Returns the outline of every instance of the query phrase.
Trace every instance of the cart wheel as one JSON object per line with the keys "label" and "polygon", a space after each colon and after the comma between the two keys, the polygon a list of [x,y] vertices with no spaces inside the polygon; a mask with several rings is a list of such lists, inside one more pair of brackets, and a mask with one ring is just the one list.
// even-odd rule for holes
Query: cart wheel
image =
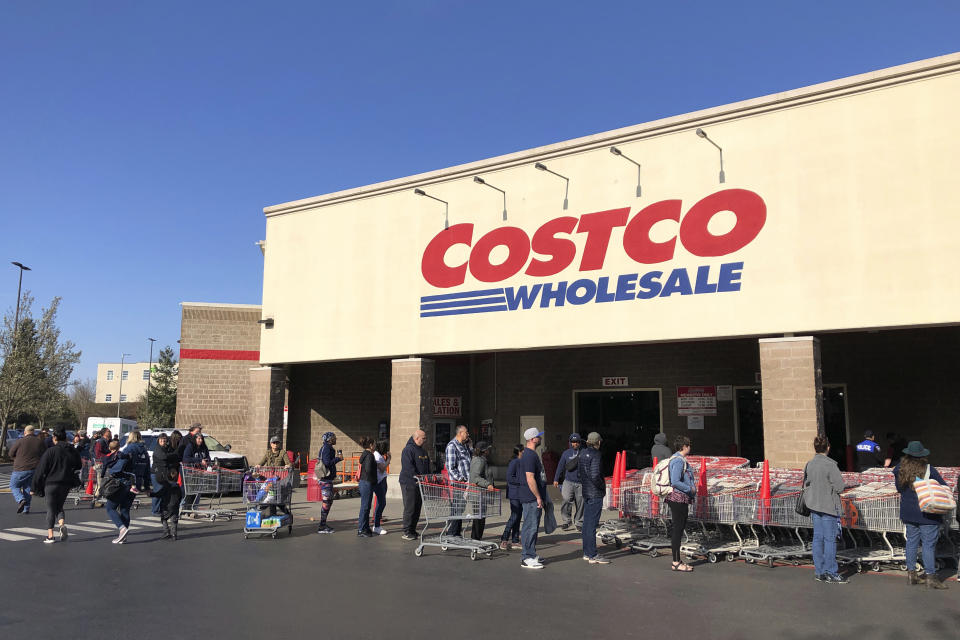
{"label": "cart wheel", "polygon": [[657,549],[653,549],[648,552],[648,554],[651,558],[655,558],[659,556],[659,553]]}
{"label": "cart wheel", "polygon": [[621,548],[623,543],[622,542],[619,538],[615,538],[614,540],[614,544],[615,548],[619,549]]}
{"label": "cart wheel", "polygon": [[717,563],[719,559],[716,553],[711,552],[707,554],[707,558],[710,563]]}
{"label": "cart wheel", "polygon": [[773,568],[774,564],[774,562],[773,558],[768,558],[767,561],[767,567],[769,568]]}
{"label": "cart wheel", "polygon": [[907,571],[907,567],[906,563],[900,563],[899,565],[899,569],[902,571]]}
{"label": "cart wheel", "polygon": [[477,559],[477,554],[476,550],[472,550],[470,553],[470,559],[474,561]]}
{"label": "cart wheel", "polygon": [[728,562],[733,562],[736,560],[736,556],[732,554],[726,554],[724,559]]}
{"label": "cart wheel", "polygon": [[138,501],[134,503],[133,507],[136,511],[137,510],[140,508],[140,504],[139,501]]}
{"label": "cart wheel", "polygon": [[881,572],[881,565],[879,562],[875,562],[870,567],[873,572]]}
{"label": "cart wheel", "polygon": [[415,553],[414,551],[416,557],[421,557],[423,554],[423,546],[419,546],[415,549]]}
{"label": "cart wheel", "polygon": [[863,571],[863,566],[862,564],[858,562],[856,566],[857,567],[857,571],[858,573],[862,573]]}
{"label": "cart wheel", "polygon": [[79,498],[75,498],[74,500],[74,504],[75,506],[79,506],[80,503],[80,499]]}
{"label": "cart wheel", "polygon": [[445,546],[441,546],[441,551],[445,551],[444,552],[448,550],[449,549]]}
{"label": "cart wheel", "polygon": [[244,539],[248,539],[248,537],[249,537],[247,533],[244,533],[243,535]]}
{"label": "cart wheel", "polygon": [[747,558],[744,559],[747,564],[753,564],[755,563],[755,559],[747,557]]}
{"label": "cart wheel", "polygon": [[801,565],[801,562],[798,560],[793,560],[792,563],[793,566],[797,566],[797,567]]}

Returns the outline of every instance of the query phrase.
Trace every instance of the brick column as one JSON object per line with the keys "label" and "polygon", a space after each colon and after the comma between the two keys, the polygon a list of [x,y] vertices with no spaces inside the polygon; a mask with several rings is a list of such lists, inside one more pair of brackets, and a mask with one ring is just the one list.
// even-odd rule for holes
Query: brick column
{"label": "brick column", "polygon": [[814,336],[759,339],[761,373],[765,455],[772,467],[801,468],[813,455],[813,439],[824,430],[820,342]]}
{"label": "brick column", "polygon": [[[435,364],[433,360],[418,358],[392,359],[391,403],[390,408],[390,449],[393,459],[388,487],[391,495],[398,495],[397,477],[400,471],[400,454],[409,439],[418,428],[429,426],[433,416],[433,397],[435,381]],[[428,435],[428,440],[423,446],[428,451],[432,451],[432,436],[431,429],[425,429]]]}
{"label": "brick column", "polygon": [[249,369],[249,420],[247,438],[247,448],[244,452],[251,464],[255,464],[267,449],[270,437],[275,435],[281,438],[282,447],[286,446],[283,430],[283,405],[284,407],[286,373],[284,367],[273,367],[264,366]]}

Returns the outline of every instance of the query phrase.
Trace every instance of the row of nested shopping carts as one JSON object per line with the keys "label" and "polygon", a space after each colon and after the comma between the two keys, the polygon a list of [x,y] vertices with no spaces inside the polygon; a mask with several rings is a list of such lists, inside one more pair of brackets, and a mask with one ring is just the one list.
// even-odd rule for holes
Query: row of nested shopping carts
{"label": "row of nested shopping carts", "polygon": [[[734,464],[738,459],[706,459],[706,470],[701,474],[703,460],[690,457],[690,462],[698,479],[698,494],[690,506],[681,552],[689,558],[705,558],[711,562],[739,559],[772,567],[777,563],[800,564],[811,559],[812,525],[810,518],[797,514],[795,508],[803,477],[803,470],[769,469],[769,498],[762,493],[763,470]],[[899,515],[900,498],[890,469],[871,469],[861,473],[842,473],[847,489],[840,495],[842,508],[837,556],[839,564],[880,571],[885,567],[905,568],[905,534]],[[671,520],[664,500],[650,493],[651,468],[627,473],[610,505],[620,511],[620,517],[604,523],[597,534],[602,542],[655,556],[670,545]],[[944,517],[946,531],[939,537],[936,570],[949,563],[956,567],[960,536],[955,513]],[[960,467],[937,467],[956,497]]]}

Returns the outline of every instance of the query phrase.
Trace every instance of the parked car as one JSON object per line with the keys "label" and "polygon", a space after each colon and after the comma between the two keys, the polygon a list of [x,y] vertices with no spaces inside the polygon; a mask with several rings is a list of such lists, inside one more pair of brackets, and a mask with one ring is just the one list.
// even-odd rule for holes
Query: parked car
{"label": "parked car", "polygon": [[[210,435],[204,434],[204,441],[210,453],[211,460],[215,461],[218,465],[226,469],[237,470],[246,470],[249,466],[246,457],[240,454],[230,453],[230,444],[224,445]],[[169,435],[174,430],[142,430],[141,435],[149,453],[152,465],[153,452],[156,448],[158,436],[162,433]],[[186,435],[186,431],[182,429],[181,434]]]}
{"label": "parked car", "polygon": [[6,437],[6,447],[8,451],[11,445],[24,434],[21,430],[17,429],[10,428],[7,432]]}

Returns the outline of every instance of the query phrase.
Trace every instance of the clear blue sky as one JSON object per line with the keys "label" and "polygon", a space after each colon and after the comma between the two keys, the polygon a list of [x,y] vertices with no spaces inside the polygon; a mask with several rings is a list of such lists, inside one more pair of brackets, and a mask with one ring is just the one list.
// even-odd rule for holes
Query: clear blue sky
{"label": "clear blue sky", "polygon": [[744,2],[631,2],[399,0],[367,3],[228,1],[126,1],[27,2],[0,3],[0,308],[11,308],[16,301],[17,260],[33,268],[23,284],[37,296],[37,312],[52,296],[63,296],[60,327],[84,352],[75,377],[94,377],[97,361],[118,361],[121,351],[146,360],[149,336],[176,347],[181,301],[260,303],[263,261],[254,243],[264,236],[264,206],[440,168],[960,50],[960,6],[954,1],[798,3]]}

